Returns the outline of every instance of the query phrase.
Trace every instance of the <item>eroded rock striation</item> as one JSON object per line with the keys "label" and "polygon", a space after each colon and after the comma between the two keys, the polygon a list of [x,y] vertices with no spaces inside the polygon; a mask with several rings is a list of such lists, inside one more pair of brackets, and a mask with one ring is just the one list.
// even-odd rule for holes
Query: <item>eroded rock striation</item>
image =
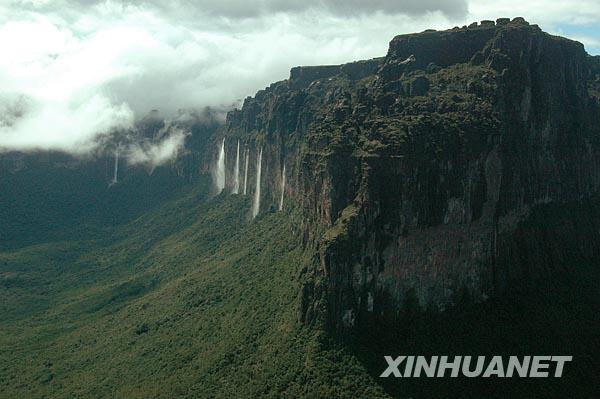
{"label": "eroded rock striation", "polygon": [[336,66],[293,68],[289,79],[274,84],[245,100],[242,109],[229,113],[223,134],[229,138],[227,153],[233,154],[238,138],[253,160],[259,148],[263,148],[261,212],[277,208],[284,162],[288,173],[285,196],[302,206],[304,242],[315,249],[314,264],[301,272],[300,319],[307,323],[322,321],[335,330],[351,328],[374,318],[397,320],[408,309],[432,309],[440,312],[463,301],[478,302],[509,291],[523,282],[534,285],[556,277],[572,258],[584,261],[599,256],[598,191],[600,184],[600,58],[588,55],[580,43],[548,34],[521,18],[501,19],[444,31],[431,31],[394,37],[386,57]]}

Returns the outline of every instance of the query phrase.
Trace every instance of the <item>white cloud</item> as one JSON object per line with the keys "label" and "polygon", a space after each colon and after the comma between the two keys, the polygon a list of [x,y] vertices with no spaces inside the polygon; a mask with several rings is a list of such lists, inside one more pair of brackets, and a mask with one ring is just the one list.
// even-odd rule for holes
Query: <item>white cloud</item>
{"label": "white cloud", "polygon": [[100,141],[98,136],[132,125],[135,116],[142,116],[153,108],[168,116],[183,108],[211,106],[228,106],[274,81],[286,78],[291,67],[302,64],[336,63],[384,55],[388,41],[402,25],[407,30],[426,28],[432,22],[446,19],[441,12],[424,15],[417,22],[408,16],[377,13],[348,17],[320,11],[266,14],[259,17],[233,20],[224,17],[174,18],[172,13],[159,14],[160,8],[144,5],[125,5],[111,1],[101,2],[83,10],[66,1],[49,1],[35,3],[19,2],[0,10],[5,16],[0,29],[0,46],[6,53],[0,60],[0,107],[6,109],[0,134],[0,148],[26,150],[44,148],[74,152],[87,151]]}
{"label": "white cloud", "polygon": [[126,104],[112,104],[104,96],[92,95],[79,102],[71,103],[60,101],[46,103],[28,99],[24,97],[18,97],[12,100],[5,98],[0,108],[4,115],[0,117],[0,151],[17,149],[22,151],[37,150],[59,150],[81,155],[92,151],[100,137],[109,133],[115,129],[131,129],[134,115]]}
{"label": "white cloud", "polygon": [[186,134],[183,130],[177,128],[167,129],[167,134],[161,140],[156,143],[144,142],[131,144],[128,149],[127,154],[128,163],[134,165],[141,164],[150,167],[152,171],[155,167],[165,163],[175,158],[183,150]]}

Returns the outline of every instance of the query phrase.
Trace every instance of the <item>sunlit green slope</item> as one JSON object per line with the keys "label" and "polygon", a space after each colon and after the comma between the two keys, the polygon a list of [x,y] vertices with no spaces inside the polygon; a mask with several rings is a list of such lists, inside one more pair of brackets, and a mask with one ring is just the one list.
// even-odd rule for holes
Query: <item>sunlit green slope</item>
{"label": "sunlit green slope", "polygon": [[231,196],[206,199],[201,186],[122,227],[74,230],[68,240],[38,244],[0,253],[0,398],[85,397],[153,398],[198,397],[248,398],[257,397],[379,397],[384,395],[357,360],[346,352],[321,349],[319,332],[302,327],[297,321],[297,271],[308,259],[299,244],[296,211],[263,214],[251,223],[248,219],[249,198]]}

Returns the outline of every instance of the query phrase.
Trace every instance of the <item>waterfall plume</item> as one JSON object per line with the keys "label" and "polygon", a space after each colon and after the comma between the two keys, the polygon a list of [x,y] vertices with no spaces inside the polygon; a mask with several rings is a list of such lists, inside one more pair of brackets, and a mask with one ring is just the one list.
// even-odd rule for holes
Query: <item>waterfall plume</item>
{"label": "waterfall plume", "polygon": [[249,149],[246,149],[245,154],[245,162],[244,181],[243,194],[246,195],[247,193],[247,177],[248,173],[249,157]]}
{"label": "waterfall plume", "polygon": [[223,139],[219,154],[215,176],[215,181],[218,194],[221,193],[225,187],[225,151],[224,147],[225,139]]}
{"label": "waterfall plume", "polygon": [[260,201],[261,189],[260,185],[261,179],[261,174],[262,152],[262,148],[260,148],[258,155],[257,163],[256,186],[255,194],[252,213],[252,217],[254,218],[258,215],[260,208]]}
{"label": "waterfall plume", "polygon": [[284,163],[282,172],[281,189],[281,193],[279,205],[279,211],[283,211],[284,196],[286,180],[286,170],[285,161]]}
{"label": "waterfall plume", "polygon": [[232,193],[235,194],[239,194],[240,181],[239,180],[239,164],[240,148],[240,144],[239,139],[237,145],[236,158],[234,174],[234,185]]}
{"label": "waterfall plume", "polygon": [[117,147],[115,149],[115,156],[114,169],[113,178],[111,182],[109,183],[109,187],[113,185],[117,184],[118,180],[118,174],[119,154],[119,147],[117,144]]}

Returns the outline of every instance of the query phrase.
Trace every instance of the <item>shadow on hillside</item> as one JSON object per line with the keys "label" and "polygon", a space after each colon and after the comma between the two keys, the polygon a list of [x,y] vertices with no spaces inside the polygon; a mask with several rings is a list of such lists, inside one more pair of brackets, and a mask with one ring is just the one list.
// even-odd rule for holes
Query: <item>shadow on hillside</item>
{"label": "shadow on hillside", "polygon": [[[393,397],[433,398],[594,398],[600,391],[600,263],[599,233],[600,208],[595,201],[576,204],[538,207],[520,227],[518,233],[507,242],[512,257],[506,260],[513,273],[517,270],[529,278],[514,278],[510,285],[512,289],[501,297],[483,304],[464,304],[442,313],[407,312],[397,321],[386,324],[370,319],[360,323],[363,327],[347,344],[364,364],[377,382]],[[426,378],[379,378],[387,365],[383,355],[463,356],[526,355],[573,355],[573,361],[565,366],[563,378]]]}
{"label": "shadow on hillside", "polygon": [[[597,311],[600,307],[599,299],[584,295],[575,302],[572,297],[582,293],[573,293],[550,298],[530,296],[516,296],[509,300],[490,302],[461,311],[449,311],[443,314],[433,315],[424,314],[408,316],[402,324],[372,324],[358,333],[348,345],[366,367],[374,379],[392,396],[402,398],[561,398],[570,397],[593,398],[600,390],[600,316]],[[396,356],[401,355],[449,355],[491,356],[496,355],[573,355],[573,361],[565,366],[563,378],[426,378],[379,378],[386,366],[384,355]]]}

